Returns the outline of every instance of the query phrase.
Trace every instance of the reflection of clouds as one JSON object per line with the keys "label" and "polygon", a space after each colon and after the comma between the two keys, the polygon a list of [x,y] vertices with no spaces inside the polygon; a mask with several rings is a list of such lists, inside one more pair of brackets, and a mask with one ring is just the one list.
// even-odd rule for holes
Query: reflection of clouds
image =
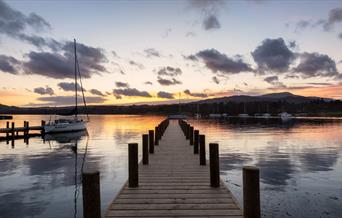
{"label": "reflection of clouds", "polygon": [[247,162],[252,161],[252,159],[248,154],[238,153],[227,153],[225,154],[221,154],[220,157],[220,167],[223,171],[232,170],[238,168],[240,169],[243,164],[244,166]]}
{"label": "reflection of clouds", "polygon": [[279,142],[269,142],[269,146],[264,149],[266,150],[259,154],[258,159],[257,165],[260,169],[260,176],[263,183],[276,186],[280,189],[284,188],[280,186],[284,186],[288,184],[287,180],[291,179],[292,175],[295,171],[294,165],[291,162],[289,154],[285,153],[279,152]]}
{"label": "reflection of clouds", "polygon": [[301,155],[300,153],[299,159],[302,165],[302,169],[305,171],[311,172],[324,171],[329,171],[334,169],[332,168],[336,163],[339,157],[338,154],[338,150],[334,149],[327,149],[323,151],[320,148],[320,150],[312,148],[310,149],[305,149]]}
{"label": "reflection of clouds", "polygon": [[15,155],[3,155],[0,160],[0,176],[6,176],[10,175],[15,174],[14,170],[15,171],[19,165],[19,164],[18,160],[17,160]]}

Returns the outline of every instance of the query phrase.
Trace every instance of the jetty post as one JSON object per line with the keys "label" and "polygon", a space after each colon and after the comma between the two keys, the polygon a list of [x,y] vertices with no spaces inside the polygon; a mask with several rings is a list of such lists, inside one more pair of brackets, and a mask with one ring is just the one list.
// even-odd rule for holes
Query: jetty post
{"label": "jetty post", "polygon": [[149,153],[153,154],[154,152],[154,132],[153,130],[149,130]]}
{"label": "jetty post", "polygon": [[198,150],[199,144],[199,130],[194,130],[194,154],[198,154],[199,152],[199,148]]}
{"label": "jetty post", "polygon": [[100,175],[99,171],[96,171],[92,172],[83,172],[82,175],[82,183],[83,205],[83,217],[86,218],[101,218],[101,210],[100,189]]}
{"label": "jetty post", "polygon": [[[9,129],[9,125],[10,127],[9,122],[10,121],[7,121],[6,124],[6,128]],[[9,137],[9,133],[7,131],[6,133],[6,139],[10,138]]]}
{"label": "jetty post", "polygon": [[218,144],[216,143],[210,143],[209,146],[210,167],[210,183],[211,187],[219,187],[220,185],[220,179],[219,160],[219,151]]}
{"label": "jetty post", "polygon": [[45,132],[44,126],[46,125],[46,121],[45,120],[41,120],[41,125],[42,127],[41,134],[43,134],[44,136]]}
{"label": "jetty post", "polygon": [[153,144],[158,145],[159,145],[158,138],[159,138],[158,134],[159,136],[159,129],[157,125],[155,128],[155,143]]}
{"label": "jetty post", "polygon": [[261,217],[260,206],[260,190],[259,173],[259,169],[256,167],[250,166],[246,166],[244,167],[243,168],[243,201],[244,205],[243,209],[244,213],[244,218],[259,218]]}
{"label": "jetty post", "polygon": [[199,149],[200,153],[199,155],[200,161],[200,165],[206,165],[206,157],[205,142],[205,135],[199,135]]}
{"label": "jetty post", "polygon": [[129,143],[128,146],[128,151],[129,155],[128,159],[129,169],[129,176],[128,181],[129,187],[138,187],[138,144],[136,143]]}
{"label": "jetty post", "polygon": [[149,135],[147,134],[143,134],[142,139],[142,145],[143,157],[143,161],[142,161],[144,165],[147,165],[149,162],[149,155],[148,157],[149,153],[148,142]]}
{"label": "jetty post", "polygon": [[190,126],[189,133],[190,145],[193,145],[194,143],[194,127],[192,126]]}

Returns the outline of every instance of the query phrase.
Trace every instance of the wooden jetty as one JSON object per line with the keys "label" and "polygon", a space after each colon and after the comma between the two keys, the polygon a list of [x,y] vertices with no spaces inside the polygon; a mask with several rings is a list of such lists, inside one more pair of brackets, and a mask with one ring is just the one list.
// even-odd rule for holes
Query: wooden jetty
{"label": "wooden jetty", "polygon": [[[243,168],[244,182],[244,210],[241,209],[231,192],[220,178],[219,171],[219,161],[218,144],[209,143],[209,160],[207,164],[205,149],[205,135],[199,135],[199,131],[182,120],[165,120],[156,127],[153,139],[151,144],[151,130],[142,137],[142,148],[143,156],[142,161],[138,165],[138,143],[129,143],[129,178],[117,196],[109,206],[104,215],[105,218],[124,217],[209,217],[260,218],[259,175],[259,169],[252,167]],[[100,201],[100,189],[99,172],[83,172],[83,209],[85,218],[101,218]]]}
{"label": "wooden jetty", "polygon": [[[0,141],[6,141],[27,138],[31,137],[35,137],[44,135],[44,129],[45,121],[42,120],[40,126],[30,126],[28,121],[24,121],[22,127],[16,127],[14,122],[6,122],[6,128],[0,128],[0,134],[4,134],[4,136],[0,136]],[[36,133],[30,133],[30,131],[34,131]]]}

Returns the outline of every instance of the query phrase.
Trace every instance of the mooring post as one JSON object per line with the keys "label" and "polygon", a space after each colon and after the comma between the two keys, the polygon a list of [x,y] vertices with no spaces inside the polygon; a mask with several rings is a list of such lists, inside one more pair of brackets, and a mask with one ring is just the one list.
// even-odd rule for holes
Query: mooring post
{"label": "mooring post", "polygon": [[148,143],[148,139],[149,135],[147,134],[143,134],[142,139],[142,143],[143,147],[142,145],[143,157],[143,164],[146,165],[148,164],[149,160],[149,155],[148,157],[149,150],[148,145],[149,147]]}
{"label": "mooring post", "polygon": [[216,143],[210,143],[209,146],[210,165],[210,179],[211,187],[219,187],[220,185],[219,159],[219,153],[218,144]]}
{"label": "mooring post", "polygon": [[42,127],[41,134],[45,134],[45,128],[44,127],[46,123],[45,120],[41,120],[41,125]]}
{"label": "mooring post", "polygon": [[157,126],[155,128],[155,133],[154,131],[155,135],[155,143],[153,144],[158,145],[158,138],[159,130]]}
{"label": "mooring post", "polygon": [[194,143],[194,127],[192,126],[190,126],[190,134],[189,132],[190,145],[193,145]]}
{"label": "mooring post", "polygon": [[128,144],[129,162],[129,187],[138,187],[138,144],[136,143],[131,143],[129,144]]}
{"label": "mooring post", "polygon": [[[9,122],[8,120],[6,123],[6,126],[7,130],[9,129],[9,125],[10,127]],[[6,139],[7,137],[8,139],[9,135],[8,131],[6,133]]]}
{"label": "mooring post", "polygon": [[199,130],[194,130],[194,154],[198,154],[199,152],[198,153],[199,141]]}
{"label": "mooring post", "polygon": [[154,132],[153,130],[149,130],[149,153],[153,154],[154,152]]}
{"label": "mooring post", "polygon": [[189,139],[190,127],[189,123],[188,125],[187,123],[185,128],[186,132],[186,139]]}
{"label": "mooring post", "polygon": [[260,206],[260,196],[259,169],[256,167],[249,166],[245,166],[244,168],[243,166],[243,190],[244,214],[244,218],[259,218],[261,217]]}
{"label": "mooring post", "polygon": [[86,218],[101,218],[101,210],[100,189],[100,175],[98,171],[94,171],[96,172],[83,172],[82,175],[82,183],[83,205],[83,217]]}
{"label": "mooring post", "polygon": [[15,127],[15,123],[13,121],[11,124],[11,128],[12,140],[16,139],[15,138],[15,132],[14,131]]}
{"label": "mooring post", "polygon": [[199,153],[200,159],[200,165],[206,165],[206,158],[205,143],[205,135],[199,135],[199,147],[200,155]]}

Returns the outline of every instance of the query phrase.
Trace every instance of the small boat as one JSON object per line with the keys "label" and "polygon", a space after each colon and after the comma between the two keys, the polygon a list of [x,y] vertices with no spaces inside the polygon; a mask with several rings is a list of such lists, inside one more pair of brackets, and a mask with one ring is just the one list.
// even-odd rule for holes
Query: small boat
{"label": "small boat", "polygon": [[209,117],[212,118],[220,118],[223,116],[220,114],[209,114]]}
{"label": "small boat", "polygon": [[196,113],[195,115],[195,119],[200,119],[201,118],[201,114]]}
{"label": "small boat", "polygon": [[244,113],[240,114],[239,113],[238,117],[243,118],[248,118],[250,116],[248,114]]}
{"label": "small boat", "polygon": [[188,116],[181,114],[176,114],[172,115],[170,115],[169,114],[168,119],[187,119],[188,117]]}
{"label": "small boat", "polygon": [[246,111],[246,107],[245,103],[243,103],[244,109],[244,113],[239,114],[238,117],[243,118],[248,118],[249,116]]}
{"label": "small boat", "polygon": [[264,118],[267,119],[271,117],[272,116],[268,113],[265,113],[261,115],[260,118]]}
{"label": "small boat", "polygon": [[280,117],[282,121],[287,121],[291,119],[292,119],[292,115],[286,112],[283,112],[279,114],[279,118]]}
{"label": "small boat", "polygon": [[85,101],[84,94],[79,66],[77,58],[76,44],[76,40],[74,40],[75,63],[75,108],[69,113],[66,115],[75,115],[71,118],[65,118],[53,120],[48,121],[44,128],[45,133],[49,134],[50,133],[72,132],[78,131],[82,131],[87,129],[86,125],[86,121],[78,117],[77,94],[77,75],[79,76],[81,91],[82,91],[83,99],[84,106],[86,107],[86,103]]}

